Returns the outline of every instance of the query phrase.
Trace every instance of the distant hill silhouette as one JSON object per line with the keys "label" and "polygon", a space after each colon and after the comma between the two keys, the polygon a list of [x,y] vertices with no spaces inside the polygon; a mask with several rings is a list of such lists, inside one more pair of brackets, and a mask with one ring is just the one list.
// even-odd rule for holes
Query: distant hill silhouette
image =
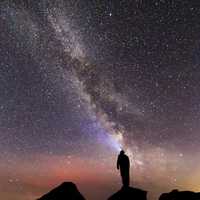
{"label": "distant hill silhouette", "polygon": [[146,195],[147,197],[147,192],[136,188],[128,187],[122,187],[122,189],[117,192],[107,199],[110,200],[147,200]]}
{"label": "distant hill silhouette", "polygon": [[191,191],[182,191],[174,190],[169,193],[165,193],[161,194],[160,198],[158,199],[161,200],[200,200],[200,193],[196,193]]}
{"label": "distant hill silhouette", "polygon": [[75,184],[71,182],[64,182],[59,186],[52,190],[51,191],[40,198],[37,200],[85,200],[85,199],[82,195],[78,190]]}

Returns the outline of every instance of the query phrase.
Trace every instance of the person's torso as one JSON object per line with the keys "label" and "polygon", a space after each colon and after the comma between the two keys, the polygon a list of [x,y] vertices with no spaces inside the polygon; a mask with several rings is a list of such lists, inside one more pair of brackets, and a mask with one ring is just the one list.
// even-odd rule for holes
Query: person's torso
{"label": "person's torso", "polygon": [[120,166],[123,167],[129,167],[129,160],[128,156],[124,155],[120,155],[119,162]]}

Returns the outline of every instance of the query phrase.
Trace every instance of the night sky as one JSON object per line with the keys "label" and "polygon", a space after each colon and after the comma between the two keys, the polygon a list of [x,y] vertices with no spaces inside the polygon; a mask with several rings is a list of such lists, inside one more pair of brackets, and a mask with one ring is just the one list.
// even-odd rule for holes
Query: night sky
{"label": "night sky", "polygon": [[75,183],[80,191],[89,200],[104,200],[121,187],[121,179],[116,167],[116,159],[121,148],[125,149],[131,160],[131,185],[148,191],[149,200],[155,200],[161,193],[170,191],[175,188],[186,190],[200,191],[200,32],[200,4],[194,0],[95,0],[88,1],[82,0],[39,0],[18,0],[14,1],[2,0],[0,4],[0,175],[0,197],[6,200],[32,200],[39,197],[64,181],[71,181]]}

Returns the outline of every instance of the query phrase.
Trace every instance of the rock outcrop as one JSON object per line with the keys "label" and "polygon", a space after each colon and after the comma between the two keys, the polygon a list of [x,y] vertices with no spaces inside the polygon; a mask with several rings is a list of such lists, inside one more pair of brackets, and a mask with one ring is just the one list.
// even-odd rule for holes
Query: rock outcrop
{"label": "rock outcrop", "polygon": [[110,200],[147,200],[147,192],[140,189],[129,187],[122,187],[122,189],[117,192],[107,199]]}
{"label": "rock outcrop", "polygon": [[75,184],[71,182],[64,182],[59,186],[52,190],[51,191],[40,198],[37,200],[85,200],[85,198],[83,196],[78,190]]}
{"label": "rock outcrop", "polygon": [[200,193],[196,193],[191,191],[182,191],[174,190],[169,193],[165,193],[161,194],[160,198],[158,199],[161,200],[200,200]]}

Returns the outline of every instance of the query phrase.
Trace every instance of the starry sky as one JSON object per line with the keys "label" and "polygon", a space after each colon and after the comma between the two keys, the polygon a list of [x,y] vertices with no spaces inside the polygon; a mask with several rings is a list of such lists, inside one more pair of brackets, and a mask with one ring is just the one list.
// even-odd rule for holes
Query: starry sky
{"label": "starry sky", "polygon": [[155,200],[163,192],[167,192],[175,188],[186,190],[200,191],[200,81],[200,4],[194,0],[151,0],[93,0],[89,1],[77,0],[42,0],[38,1],[30,0],[2,0],[0,4],[0,150],[0,196],[7,200],[32,200],[39,197],[64,181],[73,181],[88,200],[104,200],[121,187],[120,177],[116,168],[116,158],[121,148],[125,149],[131,160],[131,185],[148,191],[148,200]]}

